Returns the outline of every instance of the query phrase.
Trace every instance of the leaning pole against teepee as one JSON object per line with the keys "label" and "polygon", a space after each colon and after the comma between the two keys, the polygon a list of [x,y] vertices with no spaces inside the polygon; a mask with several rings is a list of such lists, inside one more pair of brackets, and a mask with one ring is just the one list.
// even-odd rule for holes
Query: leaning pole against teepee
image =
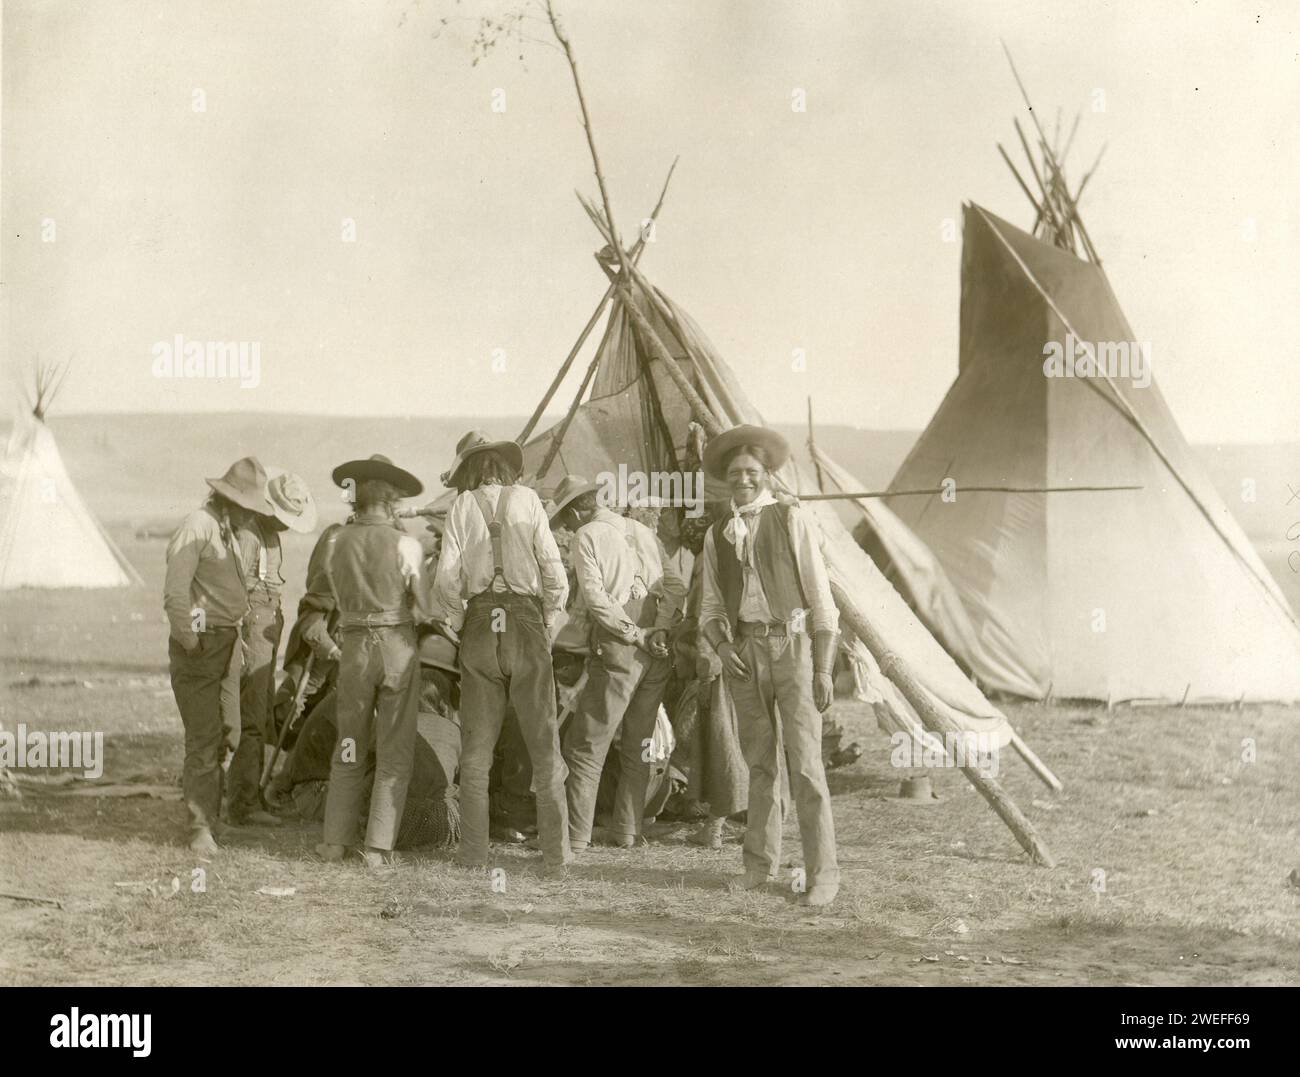
{"label": "leaning pole against teepee", "polygon": [[[626,255],[619,235],[597,149],[573,47],[556,14],[551,0],[545,4],[552,29],[568,61],[582,114],[583,125],[604,209],[604,221],[612,249],[620,264],[614,284],[656,367],[666,372],[709,438],[723,432],[724,426],[690,382],[639,307],[633,284],[670,329],[675,328],[671,310]],[[941,737],[958,731],[925,691],[906,664],[875,629],[841,582],[845,575],[828,545],[826,552],[834,596],[844,623],[871,653],[887,677],[912,706],[925,729]],[[994,778],[973,767],[962,767],[962,773],[991,805],[1035,863],[1051,867],[1056,861],[1033,827]]]}

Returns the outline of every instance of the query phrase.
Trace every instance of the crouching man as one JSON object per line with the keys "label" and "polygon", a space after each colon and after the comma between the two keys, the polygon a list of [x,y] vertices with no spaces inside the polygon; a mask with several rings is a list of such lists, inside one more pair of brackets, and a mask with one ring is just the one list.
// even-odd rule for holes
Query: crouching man
{"label": "crouching man", "polygon": [[702,459],[707,475],[726,482],[732,495],[728,509],[709,530],[704,542],[700,632],[717,651],[736,708],[742,751],[750,771],[747,828],[744,844],[744,887],[757,890],[775,876],[780,860],[782,818],[779,789],[781,755],[788,760],[790,786],[796,808],[806,868],[806,890],[799,903],[817,906],[833,901],[839,886],[831,803],[821,753],[822,713],[832,704],[832,676],[839,620],[814,526],[797,506],[778,502],[771,493],[770,474],[788,460],[789,444],[775,430],[741,425],[711,439]]}
{"label": "crouching man", "polygon": [[391,858],[407,794],[414,755],[420,683],[415,621],[429,621],[420,543],[403,531],[394,514],[399,499],[416,496],[424,489],[417,478],[377,454],[366,460],[353,460],[333,469],[334,483],[354,493],[355,517],[331,535],[324,557],[325,572],[335,598],[341,643],[337,690],[338,739],[331,762],[329,788],[325,807],[324,842],[316,848],[323,860],[341,860],[347,848],[357,846],[358,823],[369,781],[369,755],[374,754],[374,775],[362,855],[368,866],[378,866]]}

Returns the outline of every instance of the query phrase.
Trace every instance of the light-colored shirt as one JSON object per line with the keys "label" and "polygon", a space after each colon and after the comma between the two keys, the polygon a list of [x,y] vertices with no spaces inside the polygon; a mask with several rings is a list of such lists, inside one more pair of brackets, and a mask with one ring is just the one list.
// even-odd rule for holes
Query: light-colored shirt
{"label": "light-colored shirt", "polygon": [[279,608],[285,580],[282,574],[282,562],[283,556],[279,533],[251,516],[245,524],[235,529],[235,535],[242,557],[243,568],[250,604],[261,607]]}
{"label": "light-colored shirt", "polygon": [[638,626],[623,608],[631,598],[653,594],[657,601],[654,628],[668,628],[685,601],[687,583],[667,565],[667,557],[656,534],[643,524],[601,508],[589,522],[578,529],[574,539],[573,563],[577,579],[581,609],[588,618],[627,643],[634,640]]}
{"label": "light-colored shirt", "polygon": [[197,645],[196,625],[206,628],[231,627],[240,623],[248,609],[246,589],[230,545],[222,535],[220,523],[212,511],[205,507],[194,511],[184,520],[171,537],[166,552],[167,565],[164,586],[164,607],[170,626],[170,634],[187,651]]}
{"label": "light-colored shirt", "polygon": [[[818,531],[798,505],[791,505],[788,511],[791,542],[794,551],[798,575],[806,597],[810,604],[810,631],[838,631],[839,612],[833,601]],[[701,630],[710,623],[719,623],[726,638],[732,637],[725,600],[720,585],[714,528],[710,528],[706,535],[703,550],[703,584],[701,596],[700,621]],[[739,612],[739,620],[771,624],[773,620],[757,569],[753,566],[753,550],[761,516],[757,514],[746,518],[750,533],[742,566],[742,590]]]}
{"label": "light-colored shirt", "polygon": [[[537,596],[541,601],[544,620],[549,630],[568,598],[568,581],[543,505],[534,490],[521,485],[514,485],[503,516],[501,540],[504,578],[507,586],[516,593]],[[493,582],[493,550],[486,520],[472,490],[459,494],[448,511],[439,562],[434,580],[433,603],[435,615],[457,631],[464,622],[464,601],[490,589]],[[494,515],[504,487],[488,483],[482,487]]]}

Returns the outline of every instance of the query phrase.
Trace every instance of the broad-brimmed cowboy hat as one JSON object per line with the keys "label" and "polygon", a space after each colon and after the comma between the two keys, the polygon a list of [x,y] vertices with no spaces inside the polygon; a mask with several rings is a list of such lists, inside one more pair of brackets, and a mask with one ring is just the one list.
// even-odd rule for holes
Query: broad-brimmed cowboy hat
{"label": "broad-brimmed cowboy hat", "polygon": [[516,471],[523,472],[523,449],[516,441],[491,441],[483,431],[471,430],[461,438],[456,447],[456,456],[451,466],[441,477],[444,485],[453,487],[458,471],[472,455],[495,449],[506,456]]}
{"label": "broad-brimmed cowboy hat", "polygon": [[336,485],[344,488],[348,479],[358,483],[367,480],[378,480],[386,482],[398,489],[404,497],[414,497],[423,492],[423,485],[414,475],[394,465],[390,459],[380,454],[375,454],[367,459],[349,461],[336,467],[332,473],[332,478]]}
{"label": "broad-brimmed cowboy hat", "polygon": [[596,492],[600,487],[598,483],[588,481],[581,477],[574,475],[565,475],[554,491],[551,503],[547,509],[549,519],[554,520],[564,508],[577,498],[587,493]]}
{"label": "broad-brimmed cowboy hat", "polygon": [[724,460],[730,452],[740,446],[753,445],[765,449],[769,458],[769,471],[776,471],[788,461],[790,454],[789,442],[778,432],[769,428],[750,425],[739,425],[711,438],[705,447],[702,462],[707,475],[715,479],[726,481]]}
{"label": "broad-brimmed cowboy hat", "polygon": [[272,507],[274,517],[295,533],[308,533],[314,531],[317,521],[317,509],[311,492],[305,481],[300,476],[269,465],[266,470],[268,477],[266,488],[266,496]]}
{"label": "broad-brimmed cowboy hat", "polygon": [[273,515],[273,507],[266,495],[267,474],[261,463],[254,456],[241,459],[232,464],[225,474],[219,478],[204,479],[212,489],[237,505],[254,512],[267,515]]}
{"label": "broad-brimmed cowboy hat", "polygon": [[458,647],[444,636],[435,632],[425,635],[418,643],[418,657],[421,665],[437,668],[458,676],[460,672],[458,661]]}

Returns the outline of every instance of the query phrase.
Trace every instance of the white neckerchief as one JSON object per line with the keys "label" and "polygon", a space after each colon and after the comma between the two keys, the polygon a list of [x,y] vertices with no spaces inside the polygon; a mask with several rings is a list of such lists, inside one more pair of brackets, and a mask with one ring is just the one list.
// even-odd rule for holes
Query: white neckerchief
{"label": "white neckerchief", "polygon": [[737,506],[733,499],[730,503],[732,516],[723,529],[723,536],[734,545],[737,559],[747,564],[746,543],[751,531],[745,518],[755,515],[765,507],[777,503],[773,495],[768,491],[763,491],[745,506]]}

